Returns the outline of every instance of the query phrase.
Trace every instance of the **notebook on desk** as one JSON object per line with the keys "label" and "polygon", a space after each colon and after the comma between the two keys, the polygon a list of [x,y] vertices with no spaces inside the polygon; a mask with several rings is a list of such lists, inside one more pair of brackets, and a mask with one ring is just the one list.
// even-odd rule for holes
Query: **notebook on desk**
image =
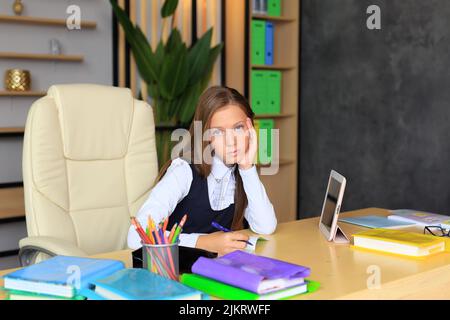
{"label": "notebook on desk", "polygon": [[407,227],[416,225],[411,222],[397,221],[383,216],[369,215],[371,216],[350,217],[340,218],[338,222],[343,222],[369,228],[387,228],[391,229]]}
{"label": "notebook on desk", "polygon": [[125,269],[119,271],[108,277],[96,280],[92,284],[95,286],[94,293],[105,299],[112,300],[201,300],[202,296],[201,292],[184,285],[176,281],[171,280],[143,269]]}
{"label": "notebook on desk", "polygon": [[86,258],[84,257],[57,256],[31,266],[16,271],[4,276],[4,287],[9,290],[13,290],[40,294],[71,298],[75,297],[80,290],[87,287],[91,281],[107,276],[117,271],[125,268],[123,262],[114,260]]}

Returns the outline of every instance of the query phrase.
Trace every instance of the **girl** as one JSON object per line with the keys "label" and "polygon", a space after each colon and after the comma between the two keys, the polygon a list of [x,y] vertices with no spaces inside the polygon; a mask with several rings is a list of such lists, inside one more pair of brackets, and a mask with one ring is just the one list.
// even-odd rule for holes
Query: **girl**
{"label": "girl", "polygon": [[[157,224],[170,214],[167,231],[187,213],[188,217],[179,239],[181,246],[198,248],[223,255],[233,251],[245,248],[249,237],[243,233],[235,232],[249,226],[253,232],[261,234],[270,234],[274,232],[277,222],[273,207],[259,178],[254,162],[257,150],[256,132],[253,126],[254,113],[246,99],[234,89],[223,87],[211,87],[201,95],[190,131],[191,141],[188,147],[188,155],[168,162],[162,169],[156,184],[146,201],[136,216],[141,225],[146,226],[149,214]],[[131,225],[128,235],[128,245],[132,250],[141,247],[139,235]],[[199,120],[203,130],[200,134],[207,132],[206,138],[195,136],[194,124]],[[211,226],[212,221],[234,231],[232,232],[219,232]],[[211,161],[205,161],[205,152],[208,157],[208,150]],[[194,143],[199,137],[202,143]]]}

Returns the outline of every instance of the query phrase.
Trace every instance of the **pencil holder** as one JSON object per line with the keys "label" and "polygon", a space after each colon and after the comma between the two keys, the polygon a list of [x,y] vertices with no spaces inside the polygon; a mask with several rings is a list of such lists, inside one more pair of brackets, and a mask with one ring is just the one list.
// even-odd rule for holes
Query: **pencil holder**
{"label": "pencil holder", "polygon": [[171,244],[164,244],[156,245],[150,244],[143,244],[143,248],[142,252],[143,256],[143,267],[149,271],[160,275],[167,278],[178,281],[179,279],[179,242]]}

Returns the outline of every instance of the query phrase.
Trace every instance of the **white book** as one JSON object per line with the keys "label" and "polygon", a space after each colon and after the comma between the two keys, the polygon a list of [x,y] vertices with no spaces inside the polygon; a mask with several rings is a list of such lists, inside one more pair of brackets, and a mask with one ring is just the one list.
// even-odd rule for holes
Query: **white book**
{"label": "white book", "polygon": [[446,215],[414,210],[406,209],[401,209],[397,210],[391,210],[392,215],[388,216],[388,219],[391,219],[399,221],[408,222],[414,223],[415,225],[422,226],[438,226],[442,223],[450,219],[450,217]]}

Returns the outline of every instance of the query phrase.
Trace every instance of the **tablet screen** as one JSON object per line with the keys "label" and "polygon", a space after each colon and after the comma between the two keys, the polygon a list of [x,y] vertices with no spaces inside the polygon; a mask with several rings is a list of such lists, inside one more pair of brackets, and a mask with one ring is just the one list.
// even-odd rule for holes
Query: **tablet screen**
{"label": "tablet screen", "polygon": [[327,228],[331,228],[332,223],[338,199],[339,193],[341,187],[341,183],[336,180],[332,178],[331,177],[330,182],[329,188],[327,191],[327,195],[325,200],[324,209],[322,217],[322,222]]}

